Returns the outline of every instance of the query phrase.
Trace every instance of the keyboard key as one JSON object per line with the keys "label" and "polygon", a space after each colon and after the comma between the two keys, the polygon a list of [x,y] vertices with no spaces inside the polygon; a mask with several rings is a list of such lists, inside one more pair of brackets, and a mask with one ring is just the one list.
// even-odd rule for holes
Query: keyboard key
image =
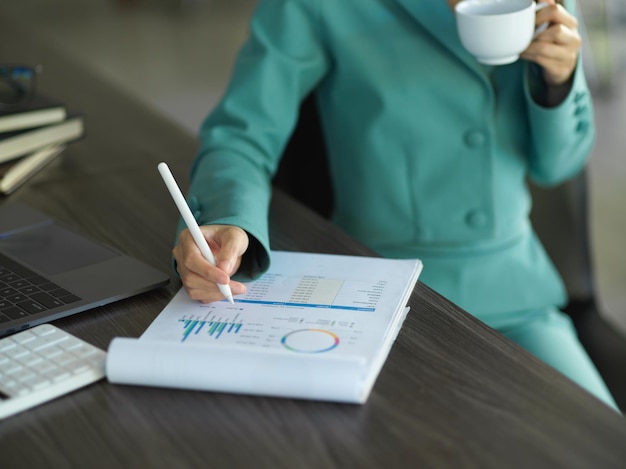
{"label": "keyboard key", "polygon": [[50,334],[46,335],[40,336],[27,344],[29,348],[36,351],[40,351],[49,347],[53,345],[57,345],[68,339],[68,337],[64,335],[60,334]]}
{"label": "keyboard key", "polygon": [[81,351],[79,349],[81,348],[83,343],[79,339],[75,339],[71,338],[69,339],[64,341],[59,344],[60,347],[65,350],[70,350],[74,352],[77,351],[80,355]]}
{"label": "keyboard key", "polygon": [[46,347],[45,349],[45,353],[46,357],[48,360],[53,358],[59,355],[64,352],[64,350],[58,346],[54,345],[55,346]]}
{"label": "keyboard key", "polygon": [[66,304],[68,304],[76,302],[81,300],[81,298],[75,295],[67,295],[69,296],[64,296],[59,298],[59,300]]}
{"label": "keyboard key", "polygon": [[76,361],[76,358],[73,354],[66,352],[57,356],[52,359],[54,363],[55,363],[60,367],[64,367],[70,365],[71,363]]}
{"label": "keyboard key", "polygon": [[56,290],[60,288],[58,285],[51,282],[46,283],[37,285],[41,290],[47,291],[51,291]]}
{"label": "keyboard key", "polygon": [[15,304],[30,314],[35,314],[43,312],[47,310],[44,306],[32,300],[22,301]]}
{"label": "keyboard key", "polygon": [[19,319],[30,316],[27,312],[22,309],[16,306],[8,308],[2,310],[2,313],[12,319]]}
{"label": "keyboard key", "polygon": [[57,333],[57,328],[49,324],[43,324],[31,330],[32,333],[38,336],[44,336]]}
{"label": "keyboard key", "polygon": [[51,295],[57,298],[58,298],[71,295],[71,293],[64,289],[60,288],[47,292]]}
{"label": "keyboard key", "polygon": [[31,284],[36,285],[40,285],[50,283],[49,280],[41,276],[36,275],[34,276],[30,276],[26,277],[26,281],[27,279]]}
{"label": "keyboard key", "polygon": [[10,287],[7,287],[0,290],[0,297],[1,297],[5,298],[19,293],[18,291]]}
{"label": "keyboard key", "polygon": [[50,309],[58,307],[63,305],[63,303],[57,299],[50,295],[44,292],[39,293],[35,293],[30,297],[46,307]]}
{"label": "keyboard key", "polygon": [[26,355],[29,354],[29,349],[26,348],[18,344],[17,346],[4,350],[4,354],[10,358],[11,359],[17,359]]}
{"label": "keyboard key", "polygon": [[12,339],[13,340],[6,340],[2,339],[4,340],[0,340],[0,352],[5,352],[10,349],[17,347],[18,343],[18,342]]}
{"label": "keyboard key", "polygon": [[20,279],[20,277],[15,274],[11,273],[9,273],[0,277],[0,280],[5,283],[10,284],[10,283]]}
{"label": "keyboard key", "polygon": [[37,336],[30,331],[24,331],[24,332],[11,337],[16,344],[24,344],[36,339]]}
{"label": "keyboard key", "polygon": [[[14,360],[9,357],[9,361],[0,365],[0,372],[4,375],[12,375],[22,369],[23,369],[23,365],[16,360]],[[0,386],[0,390],[3,389],[4,383],[6,379],[7,383],[12,381],[12,376],[11,379],[3,378],[2,385]]]}
{"label": "keyboard key", "polygon": [[31,285],[24,287],[19,289],[20,293],[27,295],[30,295],[37,292],[41,291],[40,289],[35,286]]}
{"label": "keyboard key", "polygon": [[43,363],[43,358],[37,354],[29,353],[18,359],[20,360],[19,361],[22,365],[26,367],[35,368],[37,364],[42,363]]}
{"label": "keyboard key", "polygon": [[12,282],[9,283],[9,286],[15,289],[20,290],[23,288],[30,286],[30,283],[20,278],[19,277],[16,281]]}
{"label": "keyboard key", "polygon": [[10,295],[5,298],[8,301],[13,303],[14,304],[24,301],[28,299],[27,296],[21,294],[17,292],[15,293],[17,294]]}

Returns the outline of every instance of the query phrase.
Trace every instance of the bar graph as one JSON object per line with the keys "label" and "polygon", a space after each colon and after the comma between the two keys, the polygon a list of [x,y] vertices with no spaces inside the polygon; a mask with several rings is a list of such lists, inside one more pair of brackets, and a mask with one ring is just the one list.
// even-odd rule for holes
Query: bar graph
{"label": "bar graph", "polygon": [[236,316],[233,320],[229,321],[214,318],[206,319],[183,318],[178,320],[178,321],[183,327],[181,342],[185,342],[192,334],[195,335],[206,334],[210,337],[216,340],[221,338],[223,334],[238,334],[243,326],[242,322],[237,320]]}

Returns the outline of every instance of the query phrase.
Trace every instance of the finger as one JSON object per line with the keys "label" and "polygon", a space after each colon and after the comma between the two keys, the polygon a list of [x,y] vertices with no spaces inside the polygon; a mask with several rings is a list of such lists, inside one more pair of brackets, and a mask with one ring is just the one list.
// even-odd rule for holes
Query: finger
{"label": "finger", "polygon": [[576,41],[568,42],[568,45],[550,41],[533,41],[523,53],[532,57],[543,57],[554,60],[565,62],[575,60],[578,55],[579,48]]}
{"label": "finger", "polygon": [[546,29],[543,33],[537,36],[533,42],[541,42],[554,43],[569,47],[573,49],[578,50],[582,42],[582,40],[577,30],[569,28],[560,24],[555,24]]}
{"label": "finger", "polygon": [[[223,294],[218,289],[216,284],[211,282],[201,282],[198,284],[190,283],[183,281],[183,284],[190,298],[197,301],[205,302],[205,303],[223,300],[224,298]],[[230,282],[231,292],[235,295],[245,294],[246,290],[246,286],[244,284],[237,282]]]}
{"label": "finger", "polygon": [[219,251],[217,257],[217,265],[229,274],[231,274],[237,270],[241,262],[241,257],[249,247],[249,240],[248,236],[244,230],[235,226],[220,230],[218,235]]}
{"label": "finger", "polygon": [[173,253],[176,260],[179,265],[179,274],[181,271],[181,267],[192,272],[206,279],[211,282],[225,284],[229,282],[229,277],[227,273],[220,269],[210,264],[203,256],[188,230],[184,230],[180,233],[178,245],[174,249]]}
{"label": "finger", "polygon": [[[213,301],[224,298],[217,285],[215,282],[188,269],[183,265],[178,269],[181,280],[193,299],[207,301]],[[245,293],[246,289],[245,285],[235,281],[229,282],[233,294],[240,294]]]}
{"label": "finger", "polygon": [[206,277],[199,275],[191,270],[187,269],[183,266],[179,271],[180,277],[185,286],[191,289],[196,289],[209,290],[215,286],[215,282],[210,281]]}
{"label": "finger", "polygon": [[572,29],[578,30],[578,22],[577,18],[569,13],[563,6],[553,3],[537,11],[536,16],[536,25],[539,25],[543,23],[556,24],[560,24]]}
{"label": "finger", "polygon": [[577,60],[579,48],[575,46],[575,42],[567,46],[553,42],[539,41],[534,41],[522,55],[522,57],[535,61],[552,61],[567,64],[574,66]]}
{"label": "finger", "polygon": [[540,65],[545,69],[551,69],[556,66],[558,67],[566,65],[570,61],[566,61],[563,57],[558,45],[547,43],[540,46],[527,49],[521,56],[523,59],[530,60]]}
{"label": "finger", "polygon": [[[520,56],[525,59],[536,63],[542,67],[544,79],[548,85],[561,85],[569,80],[576,65],[576,60],[564,60],[561,55],[549,54],[533,54],[529,52],[526,52]],[[558,47],[553,45],[552,45],[549,47]]]}
{"label": "finger", "polygon": [[209,287],[205,289],[201,288],[194,288],[184,284],[186,290],[190,299],[201,302],[205,303],[209,303],[222,300],[224,297],[218,289]]}
{"label": "finger", "polygon": [[533,41],[525,52],[529,56],[537,57],[544,56],[567,61],[575,61],[579,52],[581,44],[581,39],[577,31],[572,30],[561,25],[552,25],[548,30]]}

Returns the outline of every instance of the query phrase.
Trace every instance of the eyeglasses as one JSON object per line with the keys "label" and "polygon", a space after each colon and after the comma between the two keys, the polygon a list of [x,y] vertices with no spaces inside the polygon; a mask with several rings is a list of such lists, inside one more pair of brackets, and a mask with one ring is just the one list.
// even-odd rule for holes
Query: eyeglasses
{"label": "eyeglasses", "polygon": [[35,90],[36,77],[42,70],[41,66],[32,67],[23,65],[0,65],[0,111],[4,111],[16,109],[26,104],[33,95]]}

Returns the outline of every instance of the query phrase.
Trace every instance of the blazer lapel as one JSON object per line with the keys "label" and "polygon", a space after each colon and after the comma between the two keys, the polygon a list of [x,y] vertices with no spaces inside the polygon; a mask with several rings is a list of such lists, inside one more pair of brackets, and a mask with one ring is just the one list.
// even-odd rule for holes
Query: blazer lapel
{"label": "blazer lapel", "polygon": [[481,70],[478,62],[462,45],[456,31],[456,20],[446,0],[394,0],[406,10],[408,14],[433,36],[434,39],[441,43],[464,62],[470,68],[482,76]]}

